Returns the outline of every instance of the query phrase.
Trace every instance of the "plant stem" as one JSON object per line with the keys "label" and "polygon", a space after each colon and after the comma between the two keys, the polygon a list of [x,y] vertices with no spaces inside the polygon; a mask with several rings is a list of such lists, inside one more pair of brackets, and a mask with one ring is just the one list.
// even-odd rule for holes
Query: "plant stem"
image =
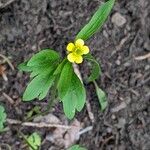
{"label": "plant stem", "polygon": [[30,145],[30,143],[26,137],[21,131],[16,129],[19,135],[21,135],[24,140],[28,145],[28,146],[32,148],[32,150],[36,150],[32,145],[31,143]]}
{"label": "plant stem", "polygon": [[41,115],[45,115],[51,110],[55,100],[56,100],[57,86],[58,77],[57,75],[54,83],[53,90],[51,92],[51,98],[48,102],[48,104],[46,110],[46,111],[39,113],[33,116],[32,116],[25,121],[30,121],[37,117]]}
{"label": "plant stem", "polygon": [[57,92],[56,86],[55,86],[51,93],[51,100],[48,101],[48,105],[46,111],[47,112],[49,112],[51,110],[55,100],[56,100],[56,90]]}

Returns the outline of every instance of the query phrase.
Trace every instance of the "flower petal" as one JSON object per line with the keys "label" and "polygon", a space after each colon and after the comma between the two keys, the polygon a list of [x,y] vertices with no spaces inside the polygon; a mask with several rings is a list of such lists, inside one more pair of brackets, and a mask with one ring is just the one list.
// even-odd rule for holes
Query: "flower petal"
{"label": "flower petal", "polygon": [[83,54],[88,54],[89,52],[89,47],[87,46],[83,46],[81,50],[82,50]]}
{"label": "flower petal", "polygon": [[73,43],[70,43],[68,44],[66,49],[68,50],[66,51],[72,52],[74,50],[75,46]]}
{"label": "flower petal", "polygon": [[69,53],[71,54],[68,54],[67,59],[71,62],[75,62],[76,58],[76,57],[73,53]]}
{"label": "flower petal", "polygon": [[84,41],[81,39],[77,39],[75,42],[75,46],[78,47],[82,47],[84,45]]}
{"label": "flower petal", "polygon": [[81,55],[76,55],[75,63],[79,64],[83,62],[83,59]]}

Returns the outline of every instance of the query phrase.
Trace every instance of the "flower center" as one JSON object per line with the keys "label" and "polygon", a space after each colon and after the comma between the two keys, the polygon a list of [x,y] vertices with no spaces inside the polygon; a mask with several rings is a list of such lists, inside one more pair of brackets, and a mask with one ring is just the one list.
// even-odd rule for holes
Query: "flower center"
{"label": "flower center", "polygon": [[82,55],[82,50],[80,48],[76,48],[75,51],[76,54],[78,55]]}

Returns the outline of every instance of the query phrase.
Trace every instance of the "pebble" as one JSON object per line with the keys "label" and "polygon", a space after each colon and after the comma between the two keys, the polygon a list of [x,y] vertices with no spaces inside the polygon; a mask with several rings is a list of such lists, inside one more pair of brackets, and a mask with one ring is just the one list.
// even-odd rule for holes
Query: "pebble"
{"label": "pebble", "polygon": [[116,118],[117,117],[113,114],[111,117],[111,119],[115,120]]}
{"label": "pebble", "polygon": [[126,124],[126,120],[123,118],[119,118],[118,124],[115,125],[119,128],[124,128],[125,124]]}
{"label": "pebble", "polygon": [[112,20],[112,24],[113,23],[119,27],[123,26],[126,22],[126,20],[124,16],[117,12],[112,16],[111,22]]}
{"label": "pebble", "polygon": [[118,65],[122,64],[121,63],[120,60],[116,60],[115,64],[116,63]]}
{"label": "pebble", "polygon": [[145,70],[149,70],[150,69],[150,65],[146,65],[145,68]]}
{"label": "pebble", "polygon": [[112,133],[112,130],[109,126],[107,129],[107,133]]}
{"label": "pebble", "polygon": [[108,33],[104,30],[103,29],[103,34],[107,39],[109,37]]}

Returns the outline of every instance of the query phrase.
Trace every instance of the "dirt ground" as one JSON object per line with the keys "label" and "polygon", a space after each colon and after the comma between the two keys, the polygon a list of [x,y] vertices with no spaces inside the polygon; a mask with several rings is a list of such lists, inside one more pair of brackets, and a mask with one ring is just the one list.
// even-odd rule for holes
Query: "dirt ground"
{"label": "dirt ground", "polygon": [[[87,41],[92,53],[101,64],[102,72],[101,78],[97,81],[100,87],[107,92],[108,100],[108,108],[103,112],[100,111],[100,107],[96,96],[94,87],[91,83],[86,85],[87,91],[87,101],[89,102],[94,118],[92,123],[87,110],[87,107],[81,112],[76,115],[78,122],[82,123],[83,128],[90,126],[94,128],[81,135],[77,143],[85,147],[89,150],[150,150],[150,57],[147,55],[150,54],[150,0],[118,0],[109,18],[101,31],[92,38]],[[9,118],[12,119],[24,121],[28,111],[35,106],[41,106],[41,110],[45,110],[48,98],[43,101],[35,101],[28,103],[22,103],[21,97],[29,79],[29,74],[19,72],[17,68],[18,64],[29,58],[41,49],[50,48],[57,50],[63,56],[65,56],[65,48],[67,43],[73,40],[75,36],[79,31],[82,26],[86,23],[101,3],[100,0],[41,0],[0,0],[0,53],[9,58],[15,69],[14,70],[6,63],[2,63],[6,68],[7,82],[0,76],[0,103],[4,105]],[[23,140],[16,130],[19,129],[26,135],[30,134],[36,130],[42,135],[42,143],[41,150],[61,150],[65,149],[63,144],[59,142],[55,142],[49,139],[54,129],[28,127],[24,127],[17,125],[8,124],[9,129],[0,135],[0,145],[3,150],[8,149],[6,144],[10,145],[12,150],[23,150],[27,149]],[[64,124],[69,125],[72,123],[64,117],[61,104],[56,104],[51,113]],[[79,66],[84,81],[89,71],[86,63]]]}

